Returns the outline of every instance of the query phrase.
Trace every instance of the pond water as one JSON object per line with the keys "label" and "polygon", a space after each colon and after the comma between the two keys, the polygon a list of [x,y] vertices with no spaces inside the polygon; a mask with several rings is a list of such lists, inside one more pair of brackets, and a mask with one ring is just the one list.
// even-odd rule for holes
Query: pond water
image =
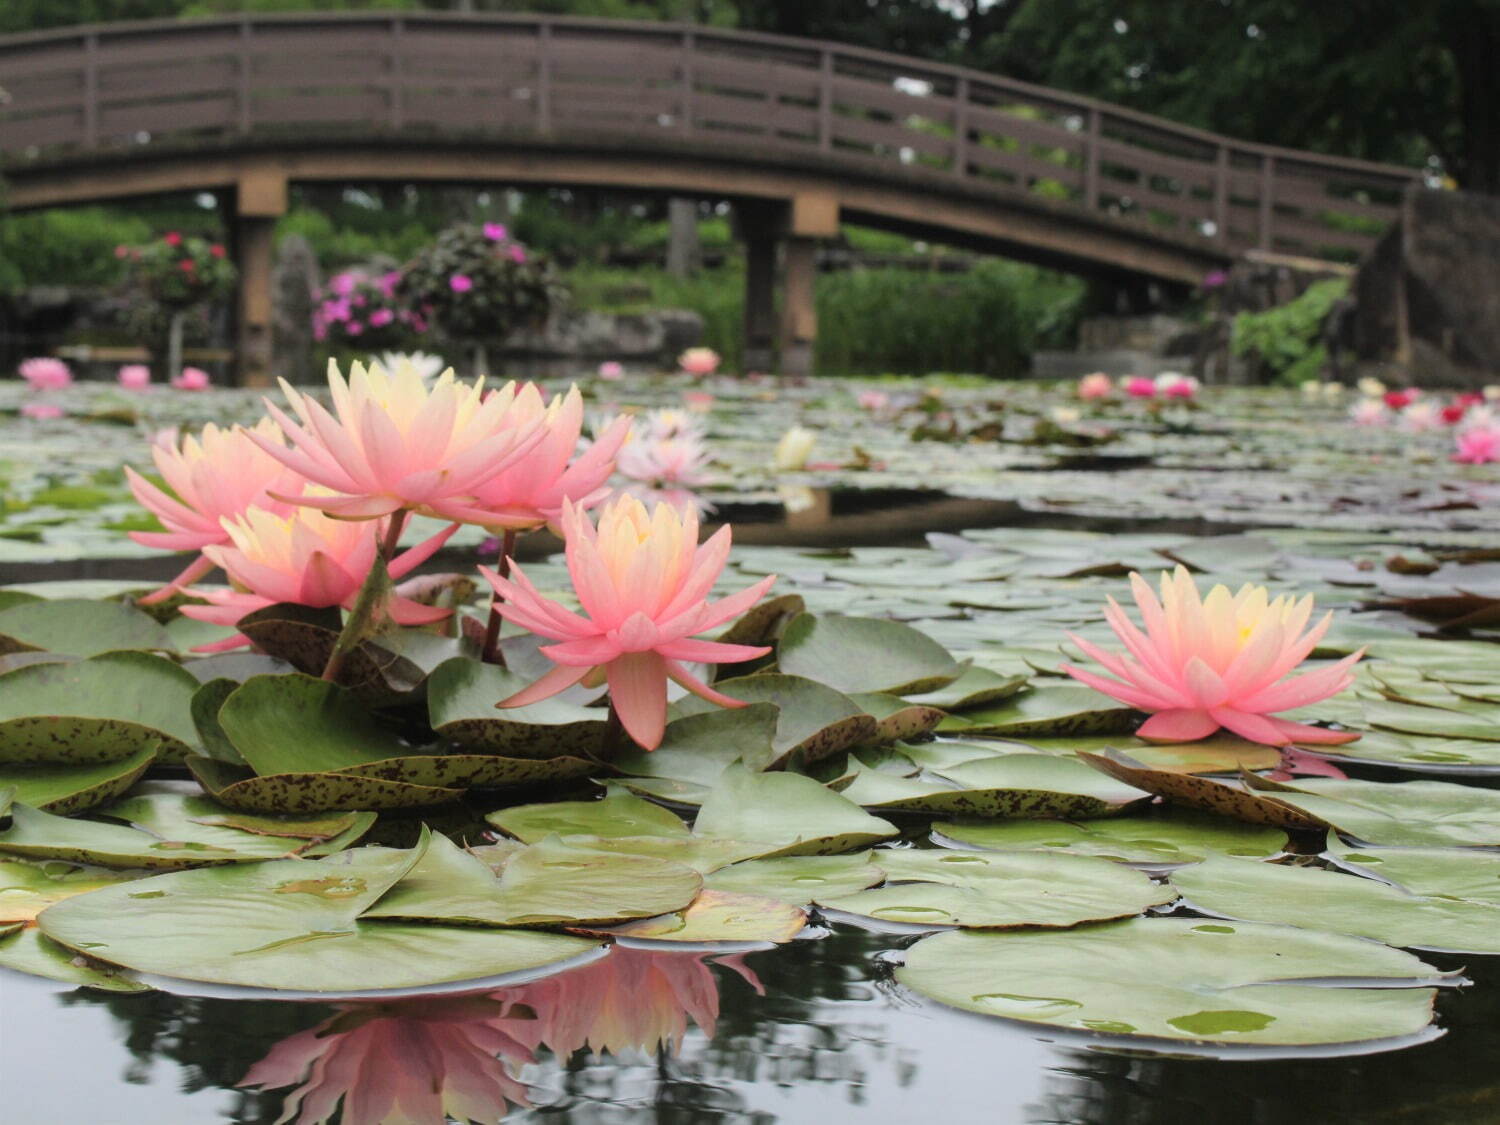
{"label": "pond water", "polygon": [[[658,984],[648,993],[623,987],[627,974],[605,975],[598,964],[571,971],[637,1020],[616,1009],[587,1028],[563,1028],[553,1038],[613,1037],[610,1052],[537,1050],[528,1064],[516,1042],[491,1065],[523,1080],[532,1106],[510,1103],[506,1121],[793,1123],[914,1121],[937,1113],[950,1122],[1104,1125],[1208,1121],[1228,1125],[1292,1121],[1467,1125],[1500,1117],[1494,1062],[1500,1053],[1500,975],[1486,959],[1430,958],[1443,969],[1463,965],[1476,986],[1439,992],[1439,1038],[1396,1052],[1337,1058],[1257,1059],[1177,1058],[1057,1042],[1017,1026],[925,1003],[888,982],[889,962],[910,939],[838,927],[830,933],[699,969],[715,955],[617,950],[611,957],[653,960]],[[239,1085],[258,1062],[279,1049],[295,1068],[323,1054],[335,1090],[342,1075],[399,1070],[399,1084],[422,1088],[441,1065],[451,1074],[486,1021],[515,1029],[559,1020],[527,985],[483,997],[404,1000],[380,1006],[384,1033],[359,1038],[353,1006],[187,997],[164,992],[116,996],[4,975],[5,1047],[0,1063],[10,1121],[141,1125],[275,1122],[293,1089],[251,1090]],[[686,1024],[679,1050],[653,1041]]]}

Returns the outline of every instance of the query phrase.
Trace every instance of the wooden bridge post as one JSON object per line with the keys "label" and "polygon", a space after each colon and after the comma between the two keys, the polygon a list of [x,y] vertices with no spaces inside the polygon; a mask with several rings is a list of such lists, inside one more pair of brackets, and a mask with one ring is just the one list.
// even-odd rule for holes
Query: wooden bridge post
{"label": "wooden bridge post", "polygon": [[237,318],[236,382],[241,386],[256,387],[271,385],[273,315],[272,278],[275,224],[287,208],[287,181],[285,175],[276,169],[248,169],[238,179],[232,223],[234,249],[239,275]]}
{"label": "wooden bridge post", "polygon": [[777,246],[779,231],[785,227],[784,213],[785,207],[766,200],[742,200],[735,204],[735,216],[738,232],[745,245],[746,261],[745,284],[742,309],[743,343],[741,368],[745,372],[769,372],[774,366],[777,337],[776,304],[775,299]]}
{"label": "wooden bridge post", "polygon": [[816,251],[819,240],[835,237],[839,234],[839,201],[832,193],[809,192],[796,195],[792,202],[789,230],[783,251],[784,274],[781,317],[780,372],[787,375],[806,376],[813,372],[817,325],[815,298]]}

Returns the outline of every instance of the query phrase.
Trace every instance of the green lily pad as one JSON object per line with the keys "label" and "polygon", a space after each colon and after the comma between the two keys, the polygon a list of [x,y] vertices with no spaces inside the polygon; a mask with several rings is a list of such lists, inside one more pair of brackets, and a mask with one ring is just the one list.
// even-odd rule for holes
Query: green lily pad
{"label": "green lily pad", "polygon": [[1092,689],[1079,685],[1059,684],[1035,686],[1011,697],[1000,705],[969,710],[960,715],[950,715],[938,729],[963,736],[986,735],[1001,737],[1041,736],[1046,737],[1099,734],[1130,734],[1139,726],[1140,712],[1114,703]]}
{"label": "green lily pad", "polygon": [[204,755],[233,766],[247,767],[248,765],[221,726],[218,717],[223,704],[238,688],[242,682],[227,678],[214,678],[202,683],[191,699],[190,710]]}
{"label": "green lily pad", "polygon": [[438,734],[468,747],[512,757],[540,758],[598,752],[602,744],[606,723],[604,713],[597,708],[587,708],[555,698],[520,708],[497,709],[495,704],[528,686],[531,680],[505,668],[461,657],[442,662],[427,680],[429,722]]}
{"label": "green lily pad", "polygon": [[174,651],[175,646],[165,628],[146,613],[129,604],[78,599],[61,599],[50,601],[24,601],[0,610],[0,653],[43,651],[86,657],[108,652],[131,650]]}
{"label": "green lily pad", "polygon": [[41,910],[55,902],[106,886],[140,877],[144,872],[122,872],[98,866],[53,860],[36,861],[0,859],[0,924],[32,922]]}
{"label": "green lily pad", "polygon": [[880,693],[862,693],[849,696],[853,702],[877,720],[876,741],[889,742],[920,737],[933,731],[946,717],[945,712],[930,706],[911,704],[897,696]]}
{"label": "green lily pad", "polygon": [[[847,696],[823,684],[799,676],[771,674],[740,677],[716,683],[716,689],[731,697],[749,703],[770,703],[780,708],[773,745],[775,765],[791,760],[811,763],[851,747],[870,743],[877,739],[878,721]],[[714,706],[694,696],[673,705],[680,716],[700,714]]]}
{"label": "green lily pad", "polygon": [[763,646],[774,644],[787,623],[805,611],[807,605],[801,595],[793,594],[783,594],[763,600],[748,610],[732,623],[717,639],[723,643]]}
{"label": "green lily pad", "polygon": [[1414,1035],[1430,1024],[1435,991],[1425,986],[1441,978],[1437,971],[1410,954],[1359,938],[1272,924],[1220,923],[1188,918],[1138,918],[1058,932],[1036,930],[996,934],[953,932],[926,937],[910,949],[896,979],[911,989],[948,1005],[987,1015],[1068,1030],[1187,1043],[1303,1046],[1366,1043]]}
{"label": "green lily pad", "polygon": [[667,725],[661,744],[653,751],[644,751],[633,744],[614,754],[609,763],[617,770],[633,777],[665,778],[711,787],[725,767],[735,762],[742,762],[752,770],[761,770],[774,759],[773,741],[779,717],[779,709],[770,703],[758,703],[739,708],[713,710],[676,719]]}
{"label": "green lily pad", "polygon": [[865,812],[857,805],[810,778],[792,773],[751,773],[739,765],[727,768],[699,811],[693,830],[700,836],[765,843],[769,849],[764,856],[839,854],[897,835],[896,827]]}
{"label": "green lily pad", "polygon": [[111,652],[78,661],[29,665],[0,676],[0,759],[9,762],[49,762],[59,764],[120,761],[149,746],[160,746],[164,756],[179,757],[196,747],[197,735],[191,716],[191,699],[199,684],[190,674],[166,658],[139,652]]}
{"label": "green lily pad", "polygon": [[1437,781],[1382,783],[1350,779],[1308,778],[1289,785],[1251,777],[1256,788],[1269,791],[1275,800],[1318,820],[1320,825],[1333,827],[1346,836],[1369,844],[1407,847],[1500,847],[1500,791]]}
{"label": "green lily pad", "polygon": [[1159,796],[1171,803],[1225,816],[1247,823],[1297,829],[1326,827],[1325,823],[1308,812],[1266,795],[1204,777],[1161,769],[1147,768],[1117,750],[1100,755],[1081,753],[1077,757],[1098,770],[1137,788]]}
{"label": "green lily pad", "polygon": [[1401,733],[1486,742],[1500,742],[1500,707],[1473,704],[1471,709],[1463,712],[1434,707],[1388,702],[1367,701],[1364,708],[1365,721],[1372,726]]}
{"label": "green lily pad", "polygon": [[1317,753],[1334,761],[1382,765],[1415,772],[1447,774],[1463,776],[1493,776],[1500,773],[1500,742],[1398,733],[1384,730],[1365,731],[1358,741],[1334,747],[1320,747]]}
{"label": "green lily pad", "polygon": [[688,826],[675,814],[649,801],[624,793],[612,792],[602,800],[593,801],[550,802],[512,807],[490,813],[485,817],[488,823],[524,843],[535,844],[552,835],[564,836],[629,837],[649,836],[685,838],[691,833]]}
{"label": "green lily pad", "polygon": [[217,801],[232,809],[254,813],[319,815],[334,811],[381,810],[431,807],[456,801],[463,796],[463,789],[421,785],[403,781],[333,772],[293,772],[259,776],[200,755],[185,759],[186,766],[206,792]]}
{"label": "green lily pad", "polygon": [[226,696],[217,714],[218,724],[229,741],[256,774],[263,776],[303,773],[323,773],[405,757],[411,750],[396,734],[379,724],[349,689],[311,676],[296,674],[254,676]]}
{"label": "green lily pad", "polygon": [[1459,953],[1500,954],[1500,905],[1416,895],[1386,883],[1311,867],[1296,867],[1211,856],[1202,862],[1171,873],[1170,881],[1194,909],[1207,914],[1239,920],[1282,923],[1364,937],[1399,947]]}
{"label": "green lily pad", "polygon": [[1095,856],[1153,869],[1197,862],[1207,856],[1220,854],[1261,859],[1280,854],[1289,842],[1284,832],[1274,828],[1249,825],[1167,805],[1155,813],[1090,820],[1004,821],[971,820],[933,824],[933,838],[942,844],[991,851],[1044,851]]}
{"label": "green lily pad", "polygon": [[679,837],[646,835],[640,836],[609,836],[570,835],[558,837],[570,847],[583,852],[595,852],[608,855],[634,855],[666,860],[689,867],[703,875],[759,856],[768,849],[766,844],[695,836]]}
{"label": "green lily pad", "polygon": [[51,940],[34,927],[27,927],[5,935],[0,928],[0,967],[72,985],[114,992],[136,992],[149,991],[149,986],[138,981],[128,972],[84,957],[77,952]]}
{"label": "green lily pad", "polygon": [[797,907],[774,898],[707,888],[684,910],[603,929],[585,931],[619,940],[705,944],[725,942],[762,944],[788,942],[806,926],[806,913]]}
{"label": "green lily pad", "polygon": [[820,682],[845,693],[887,693],[901,695],[935,691],[956,681],[964,669],[943,646],[917,630],[894,621],[829,614],[801,614],[786,625],[777,648],[777,661],[781,671]]}
{"label": "green lily pad", "polygon": [[834,897],[820,896],[815,900],[825,908],[888,922],[922,926],[1006,929],[1018,927],[1066,928],[1082,923],[1130,916],[1173,900],[1177,894],[1131,868],[1091,857],[1020,852],[1001,856],[963,852],[906,850],[881,853],[878,858],[888,880],[883,887]]}
{"label": "green lily pad", "polygon": [[[342,632],[343,619],[339,609],[319,609],[279,603],[250,613],[239,620],[236,628],[266,654],[285,660],[300,672],[313,676],[320,676]],[[356,692],[362,698],[380,701],[417,690],[427,675],[419,665],[375,641],[365,640],[346,653],[338,675],[338,683]]]}
{"label": "green lily pad", "polygon": [[885,872],[873,862],[874,853],[863,852],[846,855],[814,856],[791,856],[769,859],[751,859],[725,867],[708,875],[704,887],[714,890],[762,896],[797,906],[805,906],[820,897],[833,897],[850,894],[882,882]]}
{"label": "green lily pad", "polygon": [[[236,863],[295,855],[316,856],[335,852],[354,844],[373,824],[374,815],[366,813],[332,824],[324,818],[316,822],[320,830],[336,829],[334,836],[267,835],[264,822],[253,829],[240,828],[222,818],[227,810],[206,799],[169,792],[152,792],[120,802],[101,811],[102,815],[142,826],[138,828],[111,821],[61,817],[19,804],[12,806],[10,828],[0,832],[0,852],[34,859],[170,870],[207,864]],[[293,834],[305,831],[306,822],[288,818],[285,822]]]}
{"label": "green lily pad", "polygon": [[601,924],[654,916],[687,907],[702,889],[702,877],[691,868],[669,861],[645,856],[581,851],[553,838],[530,846],[507,859],[498,880],[486,864],[437,834],[419,863],[362,917],[446,922],[451,924],[522,927]]}
{"label": "green lily pad", "polygon": [[1414,894],[1462,899],[1500,905],[1500,853],[1473,849],[1427,848],[1354,848],[1344,845],[1335,834],[1330,834],[1325,854],[1340,866],[1350,871],[1389,882]]}
{"label": "green lily pad", "polygon": [[543,759],[502,757],[491,754],[435,754],[409,756],[346,767],[333,773],[339,776],[374,778],[408,783],[426,787],[473,788],[522,786],[584,777],[597,770],[597,764],[581,758],[562,756]]}
{"label": "green lily pad", "polygon": [[44,910],[37,923],[48,937],[92,957],[141,972],[214,984],[334,994],[356,994],[422,987],[544,968],[585,955],[598,947],[596,942],[558,934],[360,920],[360,915],[376,903],[418,863],[426,845],[413,849],[359,848],[320,860],[287,860],[174,873],[73,898]]}
{"label": "green lily pad", "polygon": [[155,745],[145,747],[135,754],[120,761],[74,765],[57,765],[45,764],[0,766],[0,786],[14,787],[14,799],[28,806],[59,815],[76,815],[112,801],[127,792],[144,774],[157,755]]}
{"label": "green lily pad", "polygon": [[992,705],[1016,695],[1027,686],[1030,676],[1023,674],[1004,675],[979,665],[968,665],[956,680],[935,690],[921,693],[910,692],[904,693],[908,702],[950,711],[960,711]]}

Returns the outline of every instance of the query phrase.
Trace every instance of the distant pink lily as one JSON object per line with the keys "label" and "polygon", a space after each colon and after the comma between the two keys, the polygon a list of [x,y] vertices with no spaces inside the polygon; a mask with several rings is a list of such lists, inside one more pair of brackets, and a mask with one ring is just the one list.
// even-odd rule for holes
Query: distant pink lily
{"label": "distant pink lily", "polygon": [[774,575],[715,603],[707,600],[728,558],[731,534],[727,525],[699,547],[697,514],[659,504],[651,511],[633,497],[623,495],[602,509],[597,528],[581,508],[565,502],[562,515],[568,569],[585,617],[543,596],[514,562],[509,580],[480,567],[502,601],[497,610],[507,620],[555,643],[540,649],[557,666],[529,687],[497,704],[501,707],[520,707],[552,696],[581,681],[594,685],[608,681],[612,706],[629,736],[648,751],[660,744],[666,721],[666,684],[669,679],[720,707],[739,707],[745,704],[711,688],[684,668],[684,662],[736,663],[767,654],[768,648],[694,639],[696,635],[723,625],[755,604],[775,582]]}
{"label": "distant pink lily", "polygon": [[134,391],[145,390],[150,384],[151,378],[150,369],[142,364],[128,364],[120,367],[117,376],[118,384],[124,389]]}
{"label": "distant pink lily", "polygon": [[1473,426],[1462,431],[1455,436],[1456,451],[1452,458],[1455,462],[1477,465],[1492,463],[1500,463],[1500,424]]}
{"label": "distant pink lily", "polygon": [[1285,720],[1268,713],[1301,708],[1339,693],[1353,682],[1348,670],[1362,657],[1363,649],[1328,666],[1288,679],[1283,679],[1307,658],[1328,630],[1331,613],[1305,632],[1314,599],[1268,598],[1266,588],[1247,584],[1235,595],[1219,584],[1203,599],[1187,570],[1179,566],[1173,574],[1162,574],[1160,602],[1139,574],[1131,574],[1132,590],[1147,629],[1143,635],[1111,597],[1104,615],[1129,654],[1112,654],[1073,634],[1073,643],[1118,679],[1113,679],[1064,663],[1065,673],[1111,697],[1153,715],[1136,733],[1150,741],[1187,742],[1207,737],[1222,727],[1253,742],[1271,745],[1347,743],[1360,735]]}
{"label": "distant pink lily", "polygon": [[73,381],[73,376],[67,364],[61,360],[49,357],[35,357],[21,361],[17,370],[33,391],[57,390],[70,386]]}
{"label": "distant pink lily", "polygon": [[1154,397],[1157,392],[1155,380],[1144,376],[1132,376],[1126,380],[1124,389],[1130,397],[1145,398]]}

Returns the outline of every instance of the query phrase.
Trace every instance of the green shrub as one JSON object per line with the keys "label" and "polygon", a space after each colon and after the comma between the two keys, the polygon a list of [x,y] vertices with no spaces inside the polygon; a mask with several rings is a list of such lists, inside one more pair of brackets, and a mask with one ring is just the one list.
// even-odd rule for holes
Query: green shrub
{"label": "green shrub", "polygon": [[1260,313],[1240,313],[1234,319],[1231,343],[1232,351],[1237,357],[1250,358],[1272,379],[1286,385],[1294,385],[1317,378],[1326,358],[1326,352],[1320,338],[1323,323],[1335,303],[1348,294],[1348,279],[1335,278],[1317,281],[1292,301]]}

